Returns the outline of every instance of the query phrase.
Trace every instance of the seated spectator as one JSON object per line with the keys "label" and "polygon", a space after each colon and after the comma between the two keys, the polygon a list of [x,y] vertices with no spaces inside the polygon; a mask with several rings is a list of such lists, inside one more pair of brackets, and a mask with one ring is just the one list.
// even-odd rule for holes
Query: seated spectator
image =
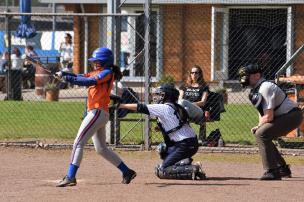
{"label": "seated spectator", "polygon": [[61,56],[60,59],[62,71],[71,72],[72,72],[73,62],[73,51],[72,36],[68,33],[66,33],[64,39],[64,43],[63,41],[60,45],[59,51]]}
{"label": "seated spectator", "polygon": [[[205,81],[203,75],[202,69],[198,65],[194,65],[189,73],[187,80],[186,85],[183,85],[180,89],[180,99],[185,99],[196,104],[197,105],[204,111],[205,111],[204,107],[207,101],[208,96],[209,92],[209,87]],[[206,140],[206,128],[205,121],[200,127],[199,136],[199,140],[203,140],[202,141]]]}
{"label": "seated spectator", "polygon": [[21,53],[19,49],[16,47],[14,47],[12,51],[11,58],[12,66],[11,64],[11,69],[14,70],[19,70],[21,71],[23,67],[23,61],[21,57]]}
{"label": "seated spectator", "polygon": [[38,55],[35,51],[33,46],[29,45],[28,44],[25,48],[25,54],[24,55],[29,57],[36,58],[38,57]]}
{"label": "seated spectator", "polygon": [[[35,86],[34,82],[35,78],[35,70],[36,72],[35,66],[30,63],[30,62],[25,59],[23,65],[23,72],[22,79],[23,77],[24,88],[34,88]],[[38,58],[39,57],[37,53],[34,50],[33,46],[27,45],[25,49],[25,53],[23,56],[24,59],[26,56],[34,58]]]}
{"label": "seated spectator", "polygon": [[0,74],[5,74],[8,68],[9,62],[9,52],[7,51],[5,51],[2,56],[0,63]]}

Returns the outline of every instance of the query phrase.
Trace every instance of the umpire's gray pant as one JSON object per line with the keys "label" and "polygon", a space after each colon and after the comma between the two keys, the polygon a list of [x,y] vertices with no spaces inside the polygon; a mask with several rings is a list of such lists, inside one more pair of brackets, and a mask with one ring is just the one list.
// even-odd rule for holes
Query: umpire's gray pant
{"label": "umpire's gray pant", "polygon": [[302,120],[302,113],[300,109],[296,108],[297,109],[292,110],[286,114],[274,118],[272,122],[264,124],[256,131],[255,135],[257,144],[258,144],[259,150],[262,160],[263,166],[265,170],[278,168],[278,167],[287,164],[283,158],[272,141],[272,140],[282,136],[286,136],[289,132],[296,128],[301,124]]}

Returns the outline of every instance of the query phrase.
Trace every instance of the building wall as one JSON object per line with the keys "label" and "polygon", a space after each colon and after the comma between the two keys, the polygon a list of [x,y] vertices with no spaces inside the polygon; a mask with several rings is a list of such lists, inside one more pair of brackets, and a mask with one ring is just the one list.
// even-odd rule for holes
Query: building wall
{"label": "building wall", "polygon": [[[76,16],[74,18],[74,27],[73,29],[74,33],[74,37],[73,41],[74,45],[73,60],[73,71],[76,73],[82,73],[84,69],[84,60],[83,62],[84,54],[84,34],[85,36],[84,27],[84,18]],[[88,35],[89,41],[88,40],[89,57],[95,49],[98,48],[99,42],[99,21],[98,17],[88,17],[88,29],[89,37]],[[101,9],[101,7],[102,6],[98,5],[87,4],[83,6],[86,13],[99,13]],[[81,10],[80,5],[76,4],[66,4],[64,8],[68,11],[72,11],[76,13],[81,13]]]}
{"label": "building wall", "polygon": [[195,64],[201,66],[203,70],[205,79],[210,81],[210,66],[211,58],[210,54],[211,42],[211,5],[166,5],[162,6],[163,16],[163,57],[164,73],[167,74],[173,75],[176,81],[181,81],[186,79],[188,70]]}
{"label": "building wall", "polygon": [[[297,5],[295,9],[294,23],[295,37],[295,42],[294,51],[295,51],[301,46],[304,44],[304,5]],[[295,72],[293,73],[297,74],[304,75],[304,53],[302,52],[296,60],[295,65]]]}
{"label": "building wall", "polygon": [[[181,81],[186,79],[188,70],[195,64],[196,64],[202,67],[204,74],[205,80],[210,81],[211,67],[211,5],[163,5],[159,7],[162,9],[163,19],[163,73],[167,75],[173,75],[176,81]],[[83,18],[75,17],[74,22],[74,69],[75,73],[83,72],[84,23]],[[295,50],[303,44],[304,40],[304,5],[296,5],[295,10],[294,26],[295,32]],[[98,19],[95,17],[89,17],[89,56],[97,46],[98,48],[99,40],[99,26]],[[304,65],[302,61],[304,60],[304,54],[302,53],[296,61],[295,68],[296,66],[295,73],[304,75]],[[101,11],[101,6],[89,4],[85,6],[85,11],[91,13]],[[75,12],[81,12],[80,6],[76,4],[64,5],[67,10]]]}
{"label": "building wall", "polygon": [[183,44],[184,36],[183,28],[184,18],[183,14],[184,12],[184,5],[166,5],[162,7],[164,16],[163,17],[163,73],[167,75],[173,75],[176,80],[182,80],[183,76],[184,58],[183,59],[184,54],[183,50],[184,50]]}
{"label": "building wall", "polygon": [[184,53],[185,53],[184,60],[185,60],[184,65],[184,72],[190,69],[195,64],[201,66],[204,74],[204,78],[209,81],[210,80],[211,66],[211,5],[199,5],[201,6],[193,5],[186,5],[185,8],[185,18],[184,27],[185,43],[184,48],[185,46]]}

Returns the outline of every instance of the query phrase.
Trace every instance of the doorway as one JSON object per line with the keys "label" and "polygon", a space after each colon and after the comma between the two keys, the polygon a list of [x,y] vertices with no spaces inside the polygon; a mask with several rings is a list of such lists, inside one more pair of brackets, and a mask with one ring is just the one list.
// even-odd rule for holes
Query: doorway
{"label": "doorway", "polygon": [[238,69],[243,65],[253,63],[258,64],[262,67],[265,79],[274,79],[276,71],[286,62],[287,16],[287,8],[279,8],[271,9],[273,8],[261,9],[237,9],[229,9],[229,35],[228,68],[228,76],[230,80],[234,80],[238,79]]}

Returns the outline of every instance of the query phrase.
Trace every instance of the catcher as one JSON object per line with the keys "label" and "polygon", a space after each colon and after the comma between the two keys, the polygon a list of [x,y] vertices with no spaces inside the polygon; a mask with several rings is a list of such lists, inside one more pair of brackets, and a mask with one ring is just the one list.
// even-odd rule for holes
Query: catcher
{"label": "catcher", "polygon": [[151,104],[147,105],[143,104],[121,104],[117,107],[146,114],[157,118],[158,129],[162,132],[165,141],[159,145],[157,150],[163,160],[162,164],[156,166],[155,171],[156,176],[162,179],[206,179],[205,174],[202,170],[200,165],[193,165],[191,157],[197,153],[198,149],[198,142],[196,134],[189,124],[187,111],[180,105],[177,102],[179,95],[179,91],[171,84],[164,84],[156,89],[153,99],[157,104]]}

